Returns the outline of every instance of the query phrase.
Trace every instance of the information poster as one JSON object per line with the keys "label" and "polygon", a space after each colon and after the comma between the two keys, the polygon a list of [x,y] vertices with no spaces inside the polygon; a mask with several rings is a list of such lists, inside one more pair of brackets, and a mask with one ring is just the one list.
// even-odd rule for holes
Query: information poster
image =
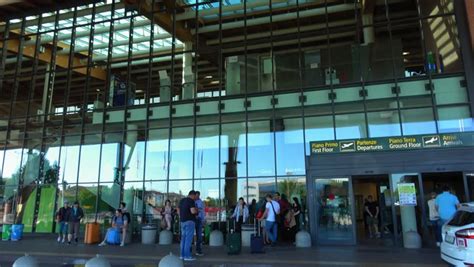
{"label": "information poster", "polygon": [[400,206],[415,206],[417,205],[416,192],[415,184],[413,183],[400,183],[398,184],[399,202]]}

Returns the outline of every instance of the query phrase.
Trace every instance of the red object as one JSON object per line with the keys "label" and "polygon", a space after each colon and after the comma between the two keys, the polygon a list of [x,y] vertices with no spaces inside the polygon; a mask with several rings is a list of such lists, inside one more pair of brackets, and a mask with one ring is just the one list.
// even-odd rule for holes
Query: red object
{"label": "red object", "polygon": [[263,215],[263,211],[259,210],[256,215],[257,220],[258,219],[261,219]]}
{"label": "red object", "polygon": [[332,193],[331,192],[328,196],[329,200],[334,200],[335,199],[335,195]]}

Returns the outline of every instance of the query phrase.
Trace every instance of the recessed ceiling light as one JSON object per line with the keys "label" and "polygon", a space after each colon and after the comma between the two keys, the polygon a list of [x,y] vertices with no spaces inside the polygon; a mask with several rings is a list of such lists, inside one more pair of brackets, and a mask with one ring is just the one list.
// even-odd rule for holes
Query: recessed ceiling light
{"label": "recessed ceiling light", "polygon": [[403,55],[405,56],[410,54],[411,53],[406,51],[402,53],[404,54]]}
{"label": "recessed ceiling light", "polygon": [[220,82],[218,81],[211,81],[210,84],[218,84]]}
{"label": "recessed ceiling light", "polygon": [[208,76],[203,77],[206,79],[211,79],[214,77],[212,75],[208,75]]}

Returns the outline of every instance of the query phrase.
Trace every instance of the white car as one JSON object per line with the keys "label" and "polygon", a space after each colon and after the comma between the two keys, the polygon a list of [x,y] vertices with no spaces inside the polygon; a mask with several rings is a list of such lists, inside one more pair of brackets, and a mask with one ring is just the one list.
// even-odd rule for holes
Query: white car
{"label": "white car", "polygon": [[474,266],[474,202],[462,204],[460,209],[455,214],[452,219],[447,222],[442,228],[442,235],[443,241],[441,244],[441,258],[448,263],[455,266],[461,266],[465,267],[470,266]]}

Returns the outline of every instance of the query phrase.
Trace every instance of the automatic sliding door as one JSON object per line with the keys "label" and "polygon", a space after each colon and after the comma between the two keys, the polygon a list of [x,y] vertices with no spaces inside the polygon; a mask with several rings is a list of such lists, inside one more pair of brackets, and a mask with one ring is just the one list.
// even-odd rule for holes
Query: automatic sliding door
{"label": "automatic sliding door", "polygon": [[316,178],[315,183],[315,193],[317,229],[317,242],[320,244],[355,244],[353,220],[352,193],[352,187],[350,182],[350,178]]}

